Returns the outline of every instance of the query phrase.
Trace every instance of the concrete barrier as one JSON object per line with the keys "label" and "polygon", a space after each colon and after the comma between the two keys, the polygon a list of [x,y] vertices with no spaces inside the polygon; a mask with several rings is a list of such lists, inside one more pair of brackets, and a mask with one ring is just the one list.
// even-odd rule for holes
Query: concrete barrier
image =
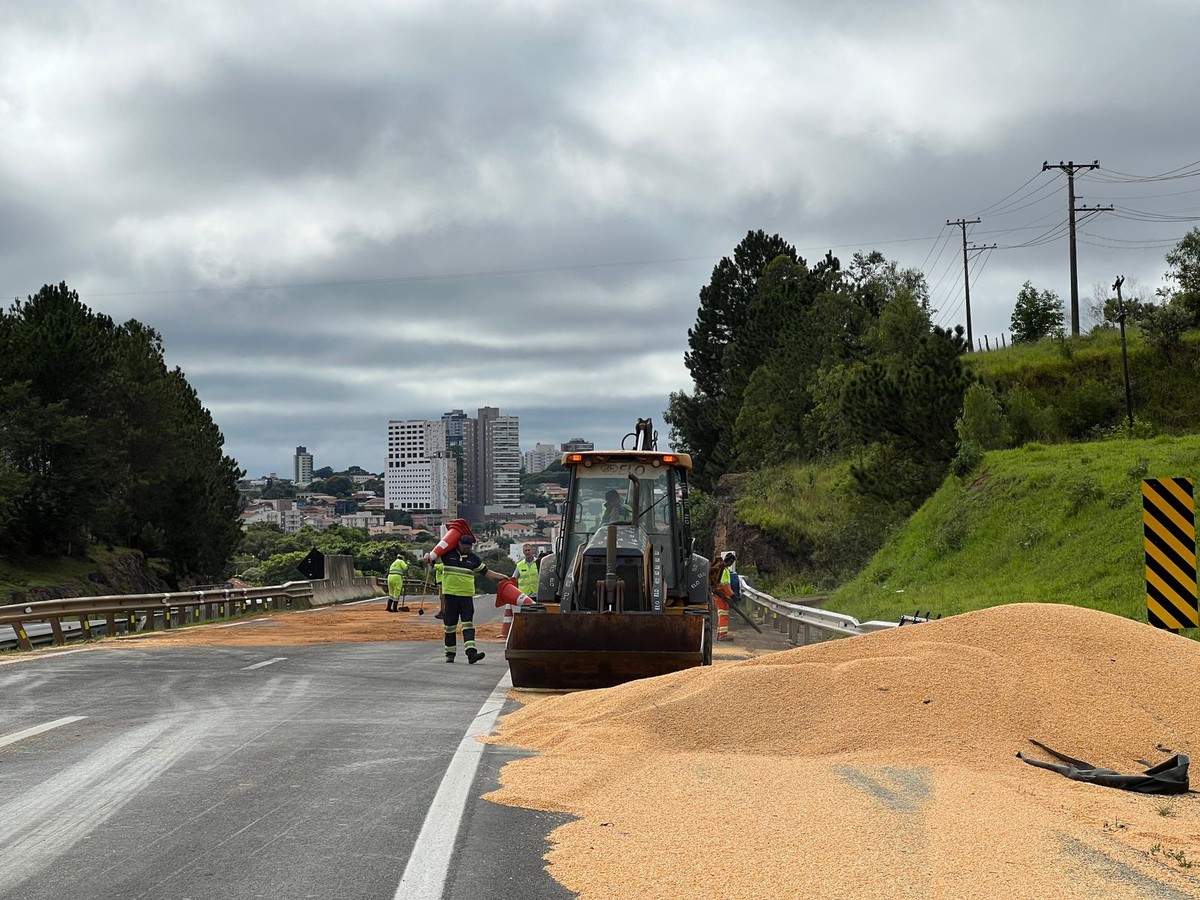
{"label": "concrete barrier", "polygon": [[380,587],[377,579],[373,576],[351,576],[350,577],[332,578],[311,581],[313,592],[311,602],[313,606],[322,606],[342,602],[381,596],[385,593]]}

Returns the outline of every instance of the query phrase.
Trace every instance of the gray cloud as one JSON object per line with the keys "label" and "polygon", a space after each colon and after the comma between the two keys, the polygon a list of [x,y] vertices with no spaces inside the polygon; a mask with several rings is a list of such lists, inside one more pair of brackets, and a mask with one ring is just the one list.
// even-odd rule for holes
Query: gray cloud
{"label": "gray cloud", "polygon": [[[1105,171],[1078,178],[1079,202],[1200,217],[1200,179],[1136,183],[1110,173],[1162,173],[1200,158],[1189,89],[1200,11],[1184,1],[1037,4],[1030,2],[821,3],[617,2],[599,8],[543,2],[401,5],[358,0],[337,5],[309,2],[204,5],[11,3],[0,29],[0,103],[8,138],[0,147],[0,252],[10,297],[65,279],[89,305],[119,321],[135,317],[163,334],[169,364],[181,366],[227,438],[227,451],[253,474],[287,471],[296,444],[314,450],[318,465],[380,467],[387,421],[492,405],[522,417],[522,442],[617,441],[641,415],[660,421],[670,391],[691,388],[682,359],[699,296],[714,264],[754,228],[782,234],[810,260],[874,249],[927,271],[941,322],[963,322],[961,235],[946,220],[981,217],[968,239],[1000,248],[972,256],[971,301],[975,335],[1000,336],[1024,280],[1068,296],[1066,239],[1025,247],[1066,218],[1065,178],[1040,171],[1043,160],[1101,160]],[[1192,223],[1149,223],[1123,212],[1092,217],[1080,226],[1080,293],[1125,274],[1152,291],[1165,271],[1164,252]]]}

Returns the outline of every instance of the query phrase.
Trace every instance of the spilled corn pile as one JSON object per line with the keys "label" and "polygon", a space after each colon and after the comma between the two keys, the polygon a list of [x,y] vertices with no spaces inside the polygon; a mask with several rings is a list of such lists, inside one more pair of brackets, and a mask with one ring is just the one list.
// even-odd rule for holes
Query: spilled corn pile
{"label": "spilled corn pile", "polygon": [[1018,750],[1050,761],[1028,738],[1080,759],[1133,775],[1177,752],[1193,755],[1200,736],[1200,644],[1109,614],[1063,605],[1016,604],[601,690],[539,698],[503,719],[492,742],[542,751],[504,767],[501,787],[487,799],[514,806],[568,813],[577,818],[554,832],[547,867],[556,880],[585,898],[993,898],[1200,897],[1200,796],[1149,796],[1077,782],[1017,760]]}
{"label": "spilled corn pile", "polygon": [[[443,641],[444,625],[432,615],[437,611],[437,599],[433,598],[425,603],[426,615],[419,615],[414,600],[409,612],[385,613],[382,600],[375,604],[344,607],[322,607],[309,610],[278,612],[210,624],[122,635],[100,641],[97,647],[122,648],[133,642],[151,648],[186,646],[246,647],[255,646],[291,646],[332,643],[398,641]],[[497,622],[477,625],[477,640],[499,640],[501,625]]]}

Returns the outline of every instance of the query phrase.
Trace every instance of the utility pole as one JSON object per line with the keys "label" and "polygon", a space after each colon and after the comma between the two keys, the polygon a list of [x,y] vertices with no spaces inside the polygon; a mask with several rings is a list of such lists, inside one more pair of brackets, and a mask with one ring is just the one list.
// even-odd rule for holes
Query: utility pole
{"label": "utility pole", "polygon": [[1126,315],[1121,292],[1121,288],[1124,280],[1124,276],[1118,276],[1113,286],[1117,293],[1118,305],[1118,319],[1120,326],[1123,371],[1124,375],[1124,382],[1130,437],[1133,437],[1134,422],[1131,392],[1131,386],[1127,359],[1126,342],[1126,333],[1125,329]]}
{"label": "utility pole", "polygon": [[1075,203],[1074,176],[1077,170],[1095,169],[1099,167],[1098,159],[1089,164],[1076,164],[1070,161],[1053,165],[1044,160],[1043,171],[1056,168],[1066,172],[1068,177],[1069,244],[1071,292],[1071,334],[1077,337],[1080,333],[1079,301],[1076,241],[1076,222],[1075,215],[1077,211],[1097,212],[1102,211],[1100,207],[1089,209],[1085,208],[1077,210]]}
{"label": "utility pole", "polygon": [[968,349],[973,353],[975,349],[973,337],[970,302],[968,256],[968,249],[966,231],[967,225],[980,223],[980,219],[976,218],[971,220],[959,219],[952,221],[947,219],[946,226],[955,225],[960,227],[962,232],[965,300],[967,341]]}

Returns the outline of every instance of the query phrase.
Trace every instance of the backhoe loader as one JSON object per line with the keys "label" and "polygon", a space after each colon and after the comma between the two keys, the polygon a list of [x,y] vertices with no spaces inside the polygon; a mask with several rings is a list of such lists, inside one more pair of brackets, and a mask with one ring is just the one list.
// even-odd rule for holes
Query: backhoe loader
{"label": "backhoe loader", "polygon": [[714,614],[707,582],[708,560],[692,552],[688,500],[688,475],[693,464],[687,454],[658,452],[651,420],[639,419],[636,431],[627,435],[620,450],[563,453],[562,464],[570,475],[561,531],[552,553],[541,560],[536,605],[522,606],[514,617],[505,653],[514,687],[568,690],[598,688],[711,663]]}

